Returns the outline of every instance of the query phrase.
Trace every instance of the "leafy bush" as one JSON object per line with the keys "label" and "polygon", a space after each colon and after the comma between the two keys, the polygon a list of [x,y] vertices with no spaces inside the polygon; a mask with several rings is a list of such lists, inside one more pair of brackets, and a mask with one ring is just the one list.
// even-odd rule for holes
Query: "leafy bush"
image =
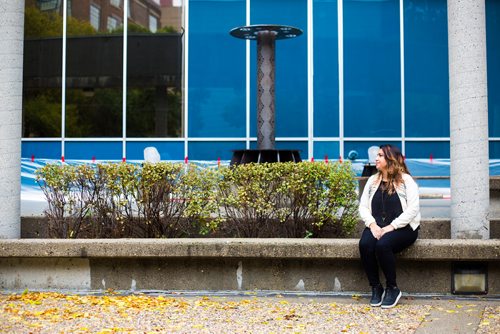
{"label": "leafy bush", "polygon": [[49,227],[49,232],[50,236],[61,238],[74,238],[78,237],[82,226],[89,213],[89,208],[93,200],[93,196],[88,191],[87,183],[90,181],[87,172],[89,167],[84,165],[78,167],[66,165],[62,166],[54,165],[46,165],[43,169],[43,180],[36,177],[46,197],[48,204],[48,208],[45,213],[50,222]]}
{"label": "leafy bush", "polygon": [[164,163],[138,165],[125,163],[114,164],[80,165],[47,165],[37,171],[37,179],[49,203],[46,213],[49,223],[50,237],[66,238],[87,237],[195,237],[204,235],[234,237],[301,237],[346,236],[353,228],[357,221],[356,184],[350,164],[300,163],[248,164],[230,167],[202,168],[192,165]]}
{"label": "leafy bush", "polygon": [[247,164],[223,170],[223,179],[219,185],[219,200],[224,210],[225,217],[236,236],[247,237],[301,237],[319,235],[319,231],[327,229],[336,236],[342,236],[348,234],[354,227],[357,221],[356,185],[353,173],[349,164],[305,163],[291,163]]}
{"label": "leafy bush", "polygon": [[91,237],[95,238],[140,237],[176,237],[208,232],[218,220],[211,217],[212,212],[216,211],[213,191],[216,178],[213,171],[200,169],[193,165],[173,164],[163,163],[138,165],[121,163],[119,164],[73,165],[48,164],[37,171],[37,181],[41,187],[48,202],[48,208],[45,213],[49,223],[49,236],[59,238]]}
{"label": "leafy bush", "polygon": [[[143,235],[147,237],[175,237],[195,235],[199,233],[204,234],[208,233],[211,228],[216,228],[212,225],[216,220],[211,219],[211,213],[215,211],[216,207],[214,199],[215,175],[214,171],[209,169],[201,169],[195,165],[171,164],[166,163],[150,164],[146,163],[138,180],[134,197],[138,206],[137,217],[143,217],[145,221],[141,225],[145,229]],[[128,220],[134,220],[130,216]]]}

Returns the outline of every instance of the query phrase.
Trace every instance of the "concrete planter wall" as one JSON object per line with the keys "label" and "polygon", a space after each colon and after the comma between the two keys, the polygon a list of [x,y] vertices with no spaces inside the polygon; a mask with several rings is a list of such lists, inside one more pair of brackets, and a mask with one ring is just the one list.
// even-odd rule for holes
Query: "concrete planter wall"
{"label": "concrete planter wall", "polygon": [[[112,288],[119,290],[271,290],[335,292],[365,292],[369,289],[359,260],[357,239],[138,239],[104,239],[84,240],[26,239],[22,240],[0,240],[0,288],[5,289],[55,289],[96,290]],[[500,240],[440,240],[420,239],[410,248],[399,256],[398,281],[403,291],[411,293],[431,293],[448,294],[451,289],[451,264],[455,261],[480,261],[488,264],[489,295],[500,295]]]}

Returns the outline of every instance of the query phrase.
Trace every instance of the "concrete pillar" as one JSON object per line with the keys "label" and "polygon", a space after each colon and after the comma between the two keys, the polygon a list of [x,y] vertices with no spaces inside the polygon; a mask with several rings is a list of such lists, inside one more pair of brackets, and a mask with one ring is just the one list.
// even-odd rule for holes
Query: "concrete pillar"
{"label": "concrete pillar", "polygon": [[21,139],[23,60],[24,16],[24,0],[9,1],[1,0],[0,5],[0,136],[0,238],[20,238],[20,201]]}
{"label": "concrete pillar", "polygon": [[489,239],[489,171],[487,81],[486,48],[485,1],[467,0],[448,0],[448,39],[449,61],[450,109],[451,183],[451,238],[478,239]]}

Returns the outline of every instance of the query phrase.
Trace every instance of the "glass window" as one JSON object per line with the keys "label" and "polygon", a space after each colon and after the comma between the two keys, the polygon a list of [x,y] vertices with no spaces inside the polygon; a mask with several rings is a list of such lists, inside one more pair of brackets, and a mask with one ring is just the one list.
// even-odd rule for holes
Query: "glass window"
{"label": "glass window", "polygon": [[61,0],[37,0],[38,4],[38,8],[42,11],[53,11],[58,10],[61,4]]}
{"label": "glass window", "polygon": [[65,143],[65,159],[92,160],[94,159],[99,160],[122,160],[122,142],[93,142],[89,141],[83,142],[71,142],[69,141]]}
{"label": "glass window", "polygon": [[334,141],[332,142],[321,141],[318,141],[314,142],[314,156],[315,160],[324,160],[327,156],[329,160],[338,160],[340,156],[339,142]]}
{"label": "glass window", "polygon": [[344,144],[344,150],[346,157],[350,151],[356,151],[358,154],[358,159],[368,159],[368,149],[372,146],[380,146],[384,144],[389,144],[394,145],[401,149],[401,142],[397,141],[388,142],[384,141],[383,142],[379,141],[353,141],[347,142],[347,140]]}
{"label": "glass window", "polygon": [[224,160],[230,160],[232,156],[233,150],[241,149],[245,149],[245,142],[190,142],[188,145],[189,156],[189,160],[210,160],[215,161],[219,159]]}
{"label": "glass window", "polygon": [[180,32],[172,32],[167,34],[135,33],[129,32],[128,37],[127,90],[127,137],[154,137],[158,138],[169,137],[181,137],[183,133],[182,117],[182,92],[181,87],[182,77],[182,36]]}
{"label": "glass window", "polygon": [[434,159],[450,159],[450,144],[448,141],[444,142],[415,142],[407,141],[405,144],[405,152],[407,158],[416,159],[427,159],[425,158]]}
{"label": "glass window", "polygon": [[108,31],[112,31],[119,27],[119,20],[112,16],[109,16],[107,20],[107,29]]}
{"label": "glass window", "polygon": [[[486,0],[486,27],[487,49],[487,66],[488,88],[488,104],[489,126],[489,136],[494,137],[500,137],[500,2],[495,0]],[[495,143],[494,147],[498,147],[498,143]],[[500,157],[497,153],[496,158]]]}
{"label": "glass window", "polygon": [[[66,64],[66,107],[65,130],[66,136],[82,138],[95,137],[122,137],[122,118],[123,108],[122,104],[123,66],[123,32],[108,33],[107,27],[103,27],[102,31],[96,31],[93,20],[99,18],[94,13],[77,12],[78,6],[72,9],[75,19],[74,28],[70,29],[70,24],[68,20],[68,30]],[[99,9],[91,4],[91,8]]]}
{"label": "glass window", "polygon": [[278,149],[299,150],[302,159],[307,159],[308,151],[308,145],[307,141],[277,141],[276,144],[276,148]]}
{"label": "glass window", "polygon": [[[282,24],[296,27],[304,31],[301,36],[291,39],[277,41],[275,49],[275,85],[276,137],[306,137],[308,132],[307,119],[308,102],[307,93],[307,0],[290,0],[285,3],[279,0],[251,0],[251,24]],[[252,136],[256,136],[256,123],[257,119],[256,112],[256,86],[256,42],[251,42],[251,67],[250,72],[251,86],[251,115],[250,120]]]}
{"label": "glass window", "polygon": [[58,141],[41,142],[37,141],[23,141],[21,148],[21,154],[22,158],[35,159],[41,158],[42,159],[61,159],[61,143]]}
{"label": "glass window", "polygon": [[401,93],[399,1],[395,0],[381,1],[365,1],[345,0],[343,5],[344,39],[344,103],[345,137],[380,137],[401,136]]}
{"label": "glass window", "polygon": [[100,28],[100,8],[95,5],[91,4],[90,7],[90,24],[97,30],[101,29]]}
{"label": "glass window", "polygon": [[121,7],[121,0],[110,0],[110,4],[116,7]]}
{"label": "glass window", "polygon": [[[183,43],[181,29],[170,23],[180,21],[182,16],[182,8],[171,12],[167,4],[162,4],[160,8],[152,4],[148,10],[155,13],[154,17],[162,20],[156,24],[170,28],[168,30],[160,29],[155,34],[145,27],[138,31],[129,28],[140,25],[149,26],[147,12],[139,15],[143,11],[133,11],[138,16],[134,18],[135,25],[129,25],[128,37],[127,66],[127,137],[151,137],[155,138],[174,137],[181,137],[183,133],[183,97],[181,84],[182,80],[183,55],[182,44]],[[168,15],[163,15],[167,9]]]}
{"label": "glass window", "polygon": [[198,0],[190,2],[189,17],[189,79],[189,137],[242,137],[246,136],[245,89],[245,41],[230,36],[229,31],[235,27],[240,26],[245,22],[245,0],[223,1]]}
{"label": "glass window", "polygon": [[61,85],[62,71],[61,55],[62,49],[62,31],[63,21],[61,16],[56,13],[42,11],[36,6],[29,6],[26,1],[24,32],[23,88],[23,122],[22,137],[61,137],[62,93]]}
{"label": "glass window", "polygon": [[127,156],[127,160],[144,160],[144,149],[147,147],[155,147],[158,151],[162,160],[184,160],[184,142],[161,142],[150,141],[146,142],[127,142],[126,148]]}
{"label": "glass window", "polygon": [[338,58],[338,34],[337,29],[338,25],[337,14],[337,0],[316,0],[313,2],[314,16],[314,137],[335,137],[339,135],[339,91]]}
{"label": "glass window", "polygon": [[158,18],[152,15],[149,15],[149,30],[154,33],[157,31],[158,27]]}
{"label": "glass window", "polygon": [[[300,155],[302,160],[307,159],[308,151],[308,145],[307,141],[276,141],[276,149],[291,150],[299,150]],[[257,142],[255,141],[251,141],[250,144],[250,149],[257,149]]]}
{"label": "glass window", "polygon": [[447,9],[446,0],[408,0],[404,2],[405,72],[405,132],[407,137],[449,137],[449,91],[448,68],[448,50]]}
{"label": "glass window", "polygon": [[500,141],[490,141],[489,144],[489,153],[490,159],[500,159]]}

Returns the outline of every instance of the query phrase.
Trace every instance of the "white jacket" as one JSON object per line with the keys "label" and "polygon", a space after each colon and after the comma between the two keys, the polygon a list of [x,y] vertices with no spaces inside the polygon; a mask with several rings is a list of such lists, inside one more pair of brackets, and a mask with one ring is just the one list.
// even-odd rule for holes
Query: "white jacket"
{"label": "white jacket", "polygon": [[[396,229],[403,228],[409,224],[413,230],[416,230],[420,224],[421,219],[419,201],[419,193],[418,186],[411,176],[407,174],[403,174],[403,183],[397,187],[396,191],[400,200],[403,212],[395,219],[390,224]],[[373,197],[379,186],[382,178],[381,178],[378,173],[368,179],[360,200],[359,213],[361,218],[367,227],[372,223],[377,223],[371,212],[371,204]]]}

